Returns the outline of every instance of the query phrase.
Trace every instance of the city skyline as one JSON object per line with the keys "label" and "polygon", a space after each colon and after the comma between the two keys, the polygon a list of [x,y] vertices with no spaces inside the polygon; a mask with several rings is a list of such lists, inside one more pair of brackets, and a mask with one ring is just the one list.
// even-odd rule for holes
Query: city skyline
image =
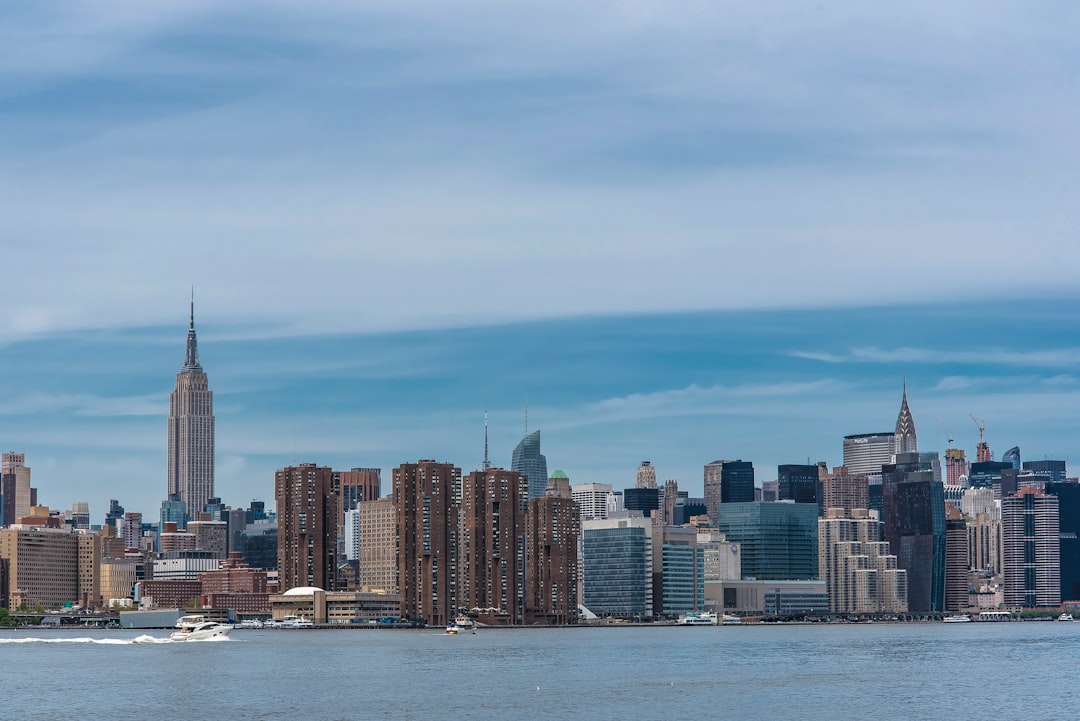
{"label": "city skyline", "polygon": [[[521,402],[512,392],[529,380],[531,428],[542,429],[550,471],[565,470],[573,483],[604,482],[618,489],[634,487],[639,462],[650,459],[660,480],[677,477],[681,489],[700,497],[703,465],[719,457],[740,457],[753,463],[758,481],[774,478],[776,465],[820,461],[840,466],[843,435],[887,430],[894,425],[906,371],[911,407],[924,449],[944,451],[949,436],[973,458],[978,431],[968,412],[988,421],[987,437],[997,457],[1008,447],[1020,444],[1026,460],[1070,458],[1074,439],[1068,408],[1078,398],[1069,349],[1045,345],[1052,332],[1067,338],[1075,324],[1062,313],[1000,326],[1023,350],[981,349],[960,352],[931,347],[939,326],[973,321],[986,307],[755,312],[591,319],[438,332],[264,342],[230,338],[204,325],[201,353],[213,358],[218,436],[217,494],[233,507],[271,498],[273,472],[296,462],[312,462],[344,470],[360,466],[387,469],[431,455],[468,471],[481,467],[484,437],[482,397],[489,399],[491,461],[508,469],[513,445],[520,440]],[[161,425],[168,413],[168,377],[184,347],[175,329],[73,337],[0,348],[8,379],[22,390],[38,384],[42,406],[25,409],[17,396],[0,412],[6,427],[3,444],[26,453],[42,503],[61,510],[75,501],[88,501],[96,524],[111,497],[151,518],[157,515],[165,472]],[[490,369],[518,356],[508,348],[525,335],[550,348],[545,367],[518,366],[495,378]],[[53,373],[37,376],[46,356],[55,365],[64,354],[101,360],[101,365],[73,362],[67,383],[84,393],[95,383],[100,396],[67,396]],[[887,351],[883,316],[893,328],[923,328],[926,350]],[[820,326],[843,323],[854,351],[847,360],[816,357],[843,344],[816,340]],[[709,357],[735,342],[742,350],[716,366],[673,362],[673,358]],[[454,350],[433,366],[422,350],[434,346]],[[613,351],[588,346],[595,334],[608,335]],[[664,341],[651,346],[641,342],[643,328]],[[443,401],[432,413],[432,391]],[[356,356],[365,347],[379,352]]]}

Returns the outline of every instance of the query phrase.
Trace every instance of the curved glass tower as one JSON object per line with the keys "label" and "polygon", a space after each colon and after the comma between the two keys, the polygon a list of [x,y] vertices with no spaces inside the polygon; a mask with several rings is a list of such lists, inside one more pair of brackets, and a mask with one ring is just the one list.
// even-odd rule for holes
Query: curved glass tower
{"label": "curved glass tower", "polygon": [[521,473],[528,478],[528,498],[544,497],[548,479],[546,458],[540,451],[540,431],[538,430],[525,436],[514,449],[512,456],[511,470]]}

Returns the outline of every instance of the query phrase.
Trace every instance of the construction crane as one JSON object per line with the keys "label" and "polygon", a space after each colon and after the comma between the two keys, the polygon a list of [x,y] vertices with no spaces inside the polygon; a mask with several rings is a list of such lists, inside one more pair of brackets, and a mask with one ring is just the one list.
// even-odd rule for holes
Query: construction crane
{"label": "construction crane", "polygon": [[976,418],[973,413],[968,413],[979,430],[979,439],[976,456],[976,461],[981,462],[993,460],[991,452],[988,445],[984,440],[985,422]]}

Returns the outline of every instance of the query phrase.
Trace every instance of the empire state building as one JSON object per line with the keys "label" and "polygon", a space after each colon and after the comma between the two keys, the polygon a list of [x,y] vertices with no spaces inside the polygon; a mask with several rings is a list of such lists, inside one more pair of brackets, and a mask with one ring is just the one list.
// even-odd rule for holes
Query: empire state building
{"label": "empire state building", "polygon": [[199,363],[192,303],[190,324],[188,332],[185,363],[176,377],[175,389],[170,396],[170,413],[168,423],[168,496],[178,495],[186,505],[188,518],[198,518],[197,514],[203,511],[208,499],[214,496],[214,437],[213,394],[208,388],[207,376]]}

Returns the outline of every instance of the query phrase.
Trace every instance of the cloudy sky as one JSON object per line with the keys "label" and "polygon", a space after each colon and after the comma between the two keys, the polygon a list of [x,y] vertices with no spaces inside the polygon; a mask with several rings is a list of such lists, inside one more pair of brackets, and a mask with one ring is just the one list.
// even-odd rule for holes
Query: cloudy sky
{"label": "cloudy sky", "polygon": [[0,445],[26,452],[43,502],[57,508],[88,499],[97,523],[109,498],[154,516],[165,487],[165,420],[173,377],[183,360],[188,294],[195,287],[202,359],[216,394],[218,493],[233,506],[272,495],[272,471],[296,459],[349,468],[436,456],[473,469],[481,460],[483,407],[490,407],[493,461],[505,464],[523,429],[525,396],[550,464],[578,480],[628,484],[640,459],[699,493],[702,464],[717,458],[749,458],[768,479],[778,463],[840,459],[839,435],[891,428],[905,372],[923,448],[974,447],[973,413],[984,420],[995,451],[1020,443],[1027,458],[1076,456],[1078,333],[1080,58],[1080,10],[1066,3],[685,2],[363,2],[112,2],[7,3],[0,7],[0,239],[4,272],[0,308]]}

